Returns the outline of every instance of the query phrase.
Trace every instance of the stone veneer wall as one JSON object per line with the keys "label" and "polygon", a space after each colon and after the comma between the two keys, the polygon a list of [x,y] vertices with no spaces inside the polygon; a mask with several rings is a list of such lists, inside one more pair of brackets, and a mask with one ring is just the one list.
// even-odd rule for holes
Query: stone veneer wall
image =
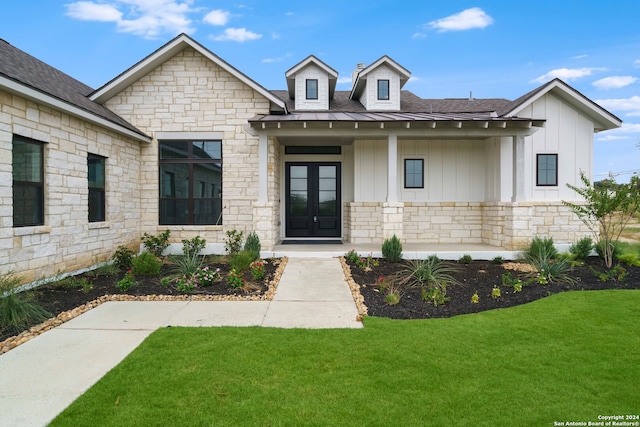
{"label": "stone veneer wall", "polygon": [[[68,115],[17,96],[0,91],[0,274],[12,270],[26,282],[53,276],[59,273],[81,269],[109,259],[118,245],[138,245],[140,233],[140,203],[139,170],[140,143]],[[44,142],[44,179],[45,209],[44,226],[13,228],[12,155],[12,140],[14,134]],[[106,157],[106,222],[88,223],[88,179],[87,153]]]}
{"label": "stone veneer wall", "polygon": [[[585,225],[566,207],[560,202],[522,202],[518,203],[500,202],[426,202],[422,203],[406,202],[403,207],[393,206],[396,211],[390,215],[383,213],[390,208],[385,203],[369,202],[347,202],[345,221],[349,228],[350,242],[356,244],[379,244],[393,232],[405,243],[415,244],[424,243],[451,243],[455,244],[474,243],[482,243],[504,248],[508,250],[519,250],[526,246],[534,236],[552,237],[557,244],[571,244],[590,234]],[[397,216],[401,212],[402,223],[400,227]],[[391,224],[383,224],[385,215]]]}
{"label": "stone veneer wall", "polygon": [[[210,243],[222,243],[226,237],[225,231],[235,229],[248,234],[258,223],[266,244],[275,237],[269,235],[265,225],[269,213],[277,210],[273,203],[265,205],[256,205],[258,190],[258,138],[247,133],[242,127],[256,114],[269,112],[269,101],[233,76],[189,47],[163,64],[107,102],[108,107],[140,129],[151,135],[157,132],[220,132],[223,136],[223,224],[202,226],[158,226],[158,199],[159,192],[158,165],[158,149],[157,140],[143,151],[142,180],[143,199],[142,230],[154,234],[166,229],[171,229],[171,241],[176,242],[199,235]],[[270,161],[276,156],[272,143],[269,149]],[[270,201],[277,200],[273,198],[274,189],[269,187]],[[269,175],[272,181],[276,171],[270,170]],[[254,219],[256,213],[261,216]]]}

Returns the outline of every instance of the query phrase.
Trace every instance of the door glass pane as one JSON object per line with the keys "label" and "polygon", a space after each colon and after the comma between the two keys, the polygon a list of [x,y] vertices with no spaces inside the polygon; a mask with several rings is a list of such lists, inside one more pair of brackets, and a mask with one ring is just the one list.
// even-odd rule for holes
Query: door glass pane
{"label": "door glass pane", "polygon": [[307,166],[290,166],[290,177],[293,178],[307,178]]}
{"label": "door glass pane", "polygon": [[308,214],[308,199],[306,191],[290,191],[290,214],[297,216],[303,216]]}
{"label": "door glass pane", "polygon": [[318,210],[319,216],[332,216],[336,215],[336,191],[319,191],[319,205]]}

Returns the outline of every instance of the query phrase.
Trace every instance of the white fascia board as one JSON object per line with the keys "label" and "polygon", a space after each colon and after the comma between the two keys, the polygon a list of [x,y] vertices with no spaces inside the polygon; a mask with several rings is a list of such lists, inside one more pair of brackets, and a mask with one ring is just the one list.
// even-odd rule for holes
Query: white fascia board
{"label": "white fascia board", "polygon": [[71,115],[114,131],[145,143],[151,143],[151,138],[119,125],[102,117],[44,93],[1,76],[0,77],[0,88],[4,89],[10,92]]}
{"label": "white fascia board", "polygon": [[622,125],[622,121],[618,118],[588,98],[576,91],[559,80],[551,82],[548,87],[540,91],[523,103],[519,105],[513,110],[504,115],[510,117],[516,116],[525,108],[534,103],[543,96],[552,91],[565,100],[579,109],[586,112],[600,124],[602,125],[602,129],[596,129],[596,131],[606,130],[618,128]]}
{"label": "white fascia board", "polygon": [[286,111],[286,104],[280,99],[256,82],[233,67],[225,61],[184,34],[177,37],[160,49],[93,93],[90,97],[91,100],[101,103],[105,102],[110,98],[132,84],[134,82],[183,50],[187,47],[191,47],[211,61],[263,96],[271,102]]}
{"label": "white fascia board", "polygon": [[405,68],[400,65],[392,59],[386,55],[383,56],[370,65],[368,66],[359,73],[359,77],[367,78],[366,77],[367,74],[381,65],[385,64],[389,66],[397,72],[400,76],[401,80],[407,81],[411,77],[411,73]]}
{"label": "white fascia board", "polygon": [[330,77],[337,78],[338,72],[330,67],[326,64],[317,58],[313,55],[311,55],[299,63],[294,66],[285,73],[286,78],[292,77],[299,71],[311,63],[315,64],[327,73]]}

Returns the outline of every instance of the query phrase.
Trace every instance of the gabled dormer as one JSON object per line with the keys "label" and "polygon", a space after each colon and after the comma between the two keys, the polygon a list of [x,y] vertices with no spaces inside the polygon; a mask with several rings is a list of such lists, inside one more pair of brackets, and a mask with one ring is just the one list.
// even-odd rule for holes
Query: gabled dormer
{"label": "gabled dormer", "polygon": [[295,110],[328,110],[330,101],[333,97],[337,81],[338,73],[314,56],[310,55],[285,73],[287,82],[289,97],[295,101]]}
{"label": "gabled dormer", "polygon": [[400,110],[400,90],[409,79],[412,74],[406,69],[385,55],[370,65],[359,64],[352,76],[353,85],[350,98],[358,101],[368,110]]}

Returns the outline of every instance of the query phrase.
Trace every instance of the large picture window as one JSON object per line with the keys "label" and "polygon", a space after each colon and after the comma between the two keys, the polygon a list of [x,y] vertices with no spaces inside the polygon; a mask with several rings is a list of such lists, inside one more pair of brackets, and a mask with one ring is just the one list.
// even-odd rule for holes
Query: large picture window
{"label": "large picture window", "polygon": [[159,142],[160,156],[160,169],[159,173],[160,185],[160,216],[159,221],[161,225],[216,225],[222,223],[222,141],[174,141],[168,140]]}
{"label": "large picture window", "polygon": [[13,227],[35,226],[44,224],[44,163],[43,159],[44,143],[21,137],[14,136],[12,147],[13,205]]}
{"label": "large picture window", "polygon": [[558,154],[537,154],[537,163],[536,186],[558,186],[558,162],[557,164]]}
{"label": "large picture window", "polygon": [[105,166],[106,162],[104,157],[92,154],[88,154],[88,212],[88,218],[89,222],[100,222],[105,221]]}
{"label": "large picture window", "polygon": [[424,188],[424,159],[405,159],[404,164],[404,188]]}

